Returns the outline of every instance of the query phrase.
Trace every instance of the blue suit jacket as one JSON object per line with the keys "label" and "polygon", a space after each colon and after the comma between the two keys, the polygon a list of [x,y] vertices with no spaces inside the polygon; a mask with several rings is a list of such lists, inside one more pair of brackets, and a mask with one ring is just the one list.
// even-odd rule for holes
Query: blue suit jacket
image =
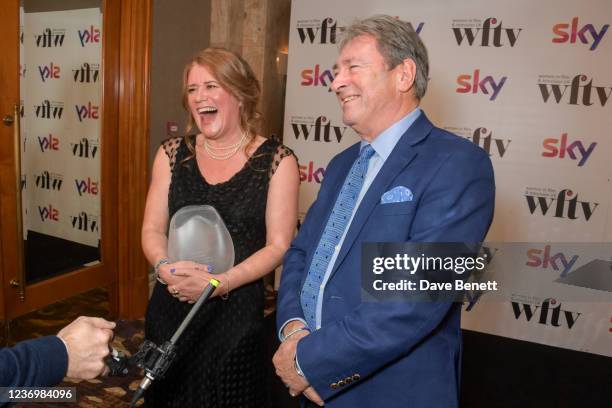
{"label": "blue suit jacket", "polygon": [[67,372],[68,360],[67,350],[63,342],[56,336],[48,336],[18,343],[15,347],[0,349],[0,387],[53,386],[61,382]]}
{"label": "blue suit jacket", "polygon": [[[324,292],[321,328],[300,340],[296,351],[300,365],[310,383],[324,400],[326,407],[456,407],[458,402],[461,355],[460,305],[448,302],[362,302],[360,262],[362,242],[479,242],[483,240],[492,221],[495,191],[492,165],[487,154],[473,143],[435,127],[423,113],[401,138],[369,188],[354,216]],[[317,198],[310,208],[299,232],[285,256],[278,301],[277,322],[279,326],[290,319],[303,317],[300,301],[300,291],[314,253],[341,186],[358,154],[358,143],[334,157],[329,164]],[[413,192],[413,201],[381,205],[382,194],[396,186],[405,186]]]}

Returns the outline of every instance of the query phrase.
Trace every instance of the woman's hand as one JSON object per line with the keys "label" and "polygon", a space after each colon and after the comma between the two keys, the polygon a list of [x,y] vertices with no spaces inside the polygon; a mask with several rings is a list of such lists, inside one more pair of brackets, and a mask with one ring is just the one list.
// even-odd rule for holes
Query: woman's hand
{"label": "woman's hand", "polygon": [[212,278],[219,279],[214,275],[210,274],[210,266],[189,261],[181,261],[173,263],[159,266],[159,275],[167,284],[167,289],[169,293],[180,301],[184,302],[195,303]]}

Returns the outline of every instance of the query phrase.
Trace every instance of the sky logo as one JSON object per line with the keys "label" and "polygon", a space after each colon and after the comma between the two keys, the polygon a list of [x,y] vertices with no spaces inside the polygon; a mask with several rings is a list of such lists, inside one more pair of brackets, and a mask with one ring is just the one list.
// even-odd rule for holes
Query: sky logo
{"label": "sky logo", "polygon": [[466,74],[459,75],[457,78],[457,84],[460,85],[455,91],[459,93],[470,93],[477,94],[479,90],[486,95],[491,95],[489,99],[491,101],[495,100],[505,83],[507,79],[505,76],[496,81],[491,75],[486,76],[480,80],[480,70],[476,69],[472,75]]}
{"label": "sky logo", "polygon": [[536,267],[544,269],[551,267],[556,271],[560,271],[560,277],[565,277],[570,272],[572,267],[580,256],[576,255],[572,256],[567,256],[561,252],[551,255],[551,245],[546,245],[543,250],[538,248],[532,248],[527,250],[527,256],[528,260],[525,265],[532,267]]}
{"label": "sky logo", "polygon": [[589,50],[594,51],[598,46],[609,28],[609,24],[606,24],[598,31],[593,24],[586,24],[580,28],[578,25],[579,17],[574,17],[571,22],[571,25],[567,23],[560,23],[553,26],[552,31],[556,35],[552,40],[553,43],[569,43],[574,44],[578,40],[582,43],[587,45],[591,44]]}
{"label": "sky logo", "polygon": [[80,123],[85,119],[99,119],[99,107],[91,104],[91,102],[88,102],[87,105],[83,105],[81,106],[75,105],[76,112]]}
{"label": "sky logo", "polygon": [[334,78],[332,71],[330,69],[324,70],[320,70],[320,65],[316,63],[314,69],[305,69],[301,71],[301,76],[302,80],[300,84],[303,86],[324,86],[328,87],[328,91],[331,91],[331,84]]}
{"label": "sky logo", "polygon": [[59,221],[59,211],[50,204],[46,207],[44,207],[38,206],[38,209],[41,221],[44,222],[48,220],[55,221]]}
{"label": "sky logo", "polygon": [[85,179],[81,180],[75,179],[75,185],[80,197],[84,194],[94,195],[98,195],[99,190],[98,186],[98,182],[93,181],[89,176],[85,181]]}
{"label": "sky logo", "polygon": [[299,165],[300,178],[301,182],[315,183],[320,184],[323,180],[325,172],[325,168],[323,167],[315,168],[314,162],[310,161],[307,165]]}
{"label": "sky logo", "polygon": [[47,150],[55,150],[55,151],[59,150],[59,143],[60,143],[59,139],[55,137],[51,134],[50,133],[47,137],[43,137],[39,136],[38,137],[39,146],[41,150],[41,152],[45,152]]}
{"label": "sky logo", "polygon": [[568,145],[568,140],[567,133],[563,133],[560,139],[552,138],[546,138],[543,142],[544,151],[542,154],[543,157],[556,158],[554,157],[565,158],[566,155],[573,160],[578,160],[577,165],[580,167],[584,165],[594,150],[597,144],[596,142],[591,143],[587,148],[579,139]]}
{"label": "sky logo", "polygon": [[92,25],[90,27],[84,30],[78,30],[78,35],[80,42],[83,48],[86,44],[95,43],[100,43],[100,30]]}
{"label": "sky logo", "polygon": [[42,82],[44,82],[48,79],[59,79],[60,77],[61,68],[53,63],[52,61],[48,66],[40,66],[38,67],[40,75]]}

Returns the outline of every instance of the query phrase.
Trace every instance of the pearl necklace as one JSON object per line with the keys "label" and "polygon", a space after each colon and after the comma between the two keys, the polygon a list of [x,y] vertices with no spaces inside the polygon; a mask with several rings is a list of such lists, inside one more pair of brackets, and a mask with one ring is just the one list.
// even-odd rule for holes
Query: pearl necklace
{"label": "pearl necklace", "polygon": [[[238,142],[232,145],[221,147],[214,147],[210,146],[205,137],[204,142],[204,148],[208,155],[212,158],[216,160],[226,160],[234,156],[243,144],[246,138],[246,133],[243,133],[242,136]],[[216,153],[212,150],[230,150],[223,153]]]}

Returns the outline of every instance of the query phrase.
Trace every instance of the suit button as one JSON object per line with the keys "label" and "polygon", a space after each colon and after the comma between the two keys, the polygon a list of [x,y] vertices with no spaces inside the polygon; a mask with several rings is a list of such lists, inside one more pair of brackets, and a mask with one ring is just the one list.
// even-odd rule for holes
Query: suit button
{"label": "suit button", "polygon": [[338,388],[338,384],[336,383],[332,383],[330,386],[331,388],[335,390],[336,389]]}
{"label": "suit button", "polygon": [[360,375],[357,373],[353,375],[352,378],[353,381],[357,381],[360,380],[361,376],[360,378]]}
{"label": "suit button", "polygon": [[346,377],[344,381],[345,381],[346,384],[350,384],[353,381],[351,376],[347,377]]}
{"label": "suit button", "polygon": [[338,381],[337,385],[340,387],[342,387],[346,385],[345,381],[343,380],[339,380],[341,381]]}

